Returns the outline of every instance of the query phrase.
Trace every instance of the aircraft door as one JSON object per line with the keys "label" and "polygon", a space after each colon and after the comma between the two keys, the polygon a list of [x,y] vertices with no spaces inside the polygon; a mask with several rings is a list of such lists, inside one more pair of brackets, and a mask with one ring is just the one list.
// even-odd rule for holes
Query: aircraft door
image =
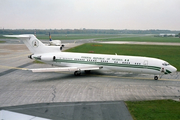
{"label": "aircraft door", "polygon": [[147,69],[148,63],[148,61],[146,59],[143,64],[145,69],[146,67]]}
{"label": "aircraft door", "polygon": [[146,59],[144,62],[144,67],[147,67],[148,65],[148,61]]}
{"label": "aircraft door", "polygon": [[148,65],[148,61],[146,60],[144,60],[143,65],[143,69],[141,71],[142,73],[146,73],[146,69]]}

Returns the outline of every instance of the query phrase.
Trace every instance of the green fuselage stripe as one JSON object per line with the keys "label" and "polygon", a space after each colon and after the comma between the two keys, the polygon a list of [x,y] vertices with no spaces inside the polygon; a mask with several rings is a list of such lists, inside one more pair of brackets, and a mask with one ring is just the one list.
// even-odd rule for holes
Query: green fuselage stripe
{"label": "green fuselage stripe", "polygon": [[59,62],[72,63],[87,64],[98,65],[109,66],[122,67],[137,68],[150,69],[158,71],[162,70],[161,69],[160,67],[153,66],[139,65],[125,64],[115,63],[101,62],[86,61],[71,60],[57,59],[56,58],[55,62]]}

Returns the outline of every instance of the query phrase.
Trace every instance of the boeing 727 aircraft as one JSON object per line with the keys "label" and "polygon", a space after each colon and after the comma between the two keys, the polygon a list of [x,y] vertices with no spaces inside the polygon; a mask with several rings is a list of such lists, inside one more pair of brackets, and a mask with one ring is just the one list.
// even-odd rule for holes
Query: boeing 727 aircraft
{"label": "boeing 727 aircraft", "polygon": [[44,62],[48,64],[51,64],[60,67],[52,68],[46,68],[28,69],[34,72],[48,72],[69,71],[74,71],[74,75],[76,76],[81,74],[81,71],[89,72],[92,70],[104,70],[108,71],[127,72],[139,73],[150,74],[154,74],[154,79],[157,80],[159,75],[168,74],[172,73],[177,71],[177,69],[164,60],[154,58],[146,57],[135,56],[113,55],[97,54],[83,53],[61,52],[60,47],[58,46],[46,46],[33,35],[4,35],[7,37],[16,37],[22,40],[28,48],[32,54],[29,57],[29,58],[38,60]]}

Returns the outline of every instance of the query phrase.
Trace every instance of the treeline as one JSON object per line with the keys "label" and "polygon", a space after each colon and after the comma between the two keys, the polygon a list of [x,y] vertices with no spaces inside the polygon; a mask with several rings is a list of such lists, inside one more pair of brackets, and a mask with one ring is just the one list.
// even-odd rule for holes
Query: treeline
{"label": "treeline", "polygon": [[40,29],[14,29],[16,30],[12,29],[0,29],[0,34],[36,34],[34,33],[39,34],[49,34],[47,33],[51,32],[51,34],[153,34],[170,33],[176,34],[180,33],[180,31],[163,30],[117,30],[111,29],[107,30],[97,29],[45,29],[47,30]]}

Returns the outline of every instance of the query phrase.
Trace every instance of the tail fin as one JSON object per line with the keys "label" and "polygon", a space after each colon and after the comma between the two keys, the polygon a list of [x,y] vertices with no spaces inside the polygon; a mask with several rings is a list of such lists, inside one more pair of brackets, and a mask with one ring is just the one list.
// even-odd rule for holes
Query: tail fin
{"label": "tail fin", "polygon": [[50,31],[49,33],[49,41],[52,41]]}
{"label": "tail fin", "polygon": [[6,37],[14,37],[18,38],[24,42],[24,43],[30,51],[32,54],[38,54],[45,53],[56,52],[60,52],[60,48],[57,46],[47,46],[45,45],[33,35],[29,34],[27,35],[3,35]]}

